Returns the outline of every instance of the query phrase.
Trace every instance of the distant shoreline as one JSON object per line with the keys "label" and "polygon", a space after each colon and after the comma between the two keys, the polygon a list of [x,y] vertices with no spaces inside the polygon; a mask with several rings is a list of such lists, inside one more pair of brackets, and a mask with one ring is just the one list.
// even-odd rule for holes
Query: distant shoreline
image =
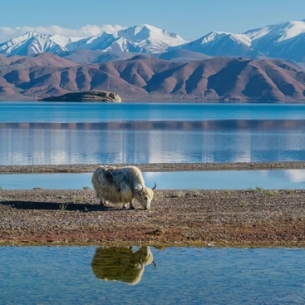
{"label": "distant shoreline", "polygon": [[[138,98],[125,98],[119,103],[115,103],[113,104],[140,103],[145,103],[149,104],[158,103],[173,103],[177,104],[182,103],[205,104],[262,104],[266,105],[267,104],[271,105],[278,104],[284,104],[288,105],[293,104],[301,105],[305,104],[305,101],[291,100],[266,100],[262,99],[246,100],[243,99],[239,100],[226,101],[222,100],[208,100],[197,98],[182,98],[184,99],[176,98]],[[0,103],[3,102],[20,103],[27,102],[58,103],[78,103],[82,104],[87,103],[106,103],[104,102],[91,100],[83,101],[59,101],[54,100],[50,101],[44,101],[40,99],[28,97],[16,98],[10,98],[0,97]]]}
{"label": "distant shoreline", "polygon": [[305,161],[289,161],[285,162],[245,162],[223,163],[159,163],[137,164],[73,164],[51,165],[0,165],[0,174],[4,174],[9,173],[13,174],[20,173],[73,173],[92,172],[100,165],[122,166],[133,165],[138,166],[143,172],[158,172],[181,171],[206,171],[229,170],[260,170],[301,169],[305,169]]}
{"label": "distant shoreline", "polygon": [[[225,99],[221,98],[217,99],[208,99],[197,96],[189,95],[182,96],[170,96],[166,95],[162,96],[158,95],[136,96],[125,96],[120,96],[121,100],[120,102],[114,104],[135,103],[173,103],[180,104],[178,103],[212,104],[270,104],[268,105],[277,104],[299,104],[297,105],[305,104],[305,100],[289,99],[281,99],[260,97],[252,98],[238,97]],[[65,103],[105,103],[100,101],[94,100],[60,100],[60,96],[58,96],[58,100],[54,97],[48,99],[46,98],[40,98],[28,96],[9,96],[11,97],[0,96],[0,102],[39,102],[48,103],[52,102]],[[76,93],[81,95],[81,92]]]}

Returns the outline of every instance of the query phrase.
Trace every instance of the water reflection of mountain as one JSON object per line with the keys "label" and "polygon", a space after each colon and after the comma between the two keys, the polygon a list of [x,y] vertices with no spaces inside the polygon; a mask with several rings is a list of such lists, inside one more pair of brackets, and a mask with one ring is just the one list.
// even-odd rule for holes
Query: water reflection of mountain
{"label": "water reflection of mountain", "polygon": [[91,264],[93,272],[97,278],[106,281],[120,281],[129,284],[133,285],[138,284],[141,280],[144,271],[144,267],[154,262],[152,253],[149,246],[141,246],[138,250],[134,252],[132,247],[101,247],[97,248]]}
{"label": "water reflection of mountain", "polygon": [[134,121],[112,122],[80,123],[33,123],[29,122],[27,123],[0,123],[0,129],[56,129],[67,130],[65,129],[74,130],[170,130],[193,131],[199,130],[204,131],[227,130],[249,129],[254,130],[267,130],[296,129],[305,128],[305,120],[213,120],[209,121]]}
{"label": "water reflection of mountain", "polygon": [[227,120],[223,121],[158,122],[88,123],[0,123],[0,163],[5,165],[34,164],[65,164],[128,163],[205,162],[257,162],[280,161],[297,161],[304,160],[305,142],[305,121],[297,120],[260,121],[256,120]]}

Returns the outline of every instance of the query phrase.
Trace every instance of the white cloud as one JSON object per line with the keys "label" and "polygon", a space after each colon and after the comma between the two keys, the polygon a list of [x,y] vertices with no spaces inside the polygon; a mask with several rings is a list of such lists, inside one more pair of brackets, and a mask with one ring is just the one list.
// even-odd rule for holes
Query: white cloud
{"label": "white cloud", "polygon": [[44,34],[59,35],[69,37],[76,37],[83,38],[92,36],[97,35],[103,32],[111,32],[109,33],[115,32],[125,27],[118,25],[104,25],[100,26],[94,25],[86,25],[78,29],[73,29],[65,28],[55,25],[41,27],[33,27],[25,26],[12,28],[8,27],[0,27],[0,43],[4,42],[13,38],[20,36],[29,31],[35,31]]}

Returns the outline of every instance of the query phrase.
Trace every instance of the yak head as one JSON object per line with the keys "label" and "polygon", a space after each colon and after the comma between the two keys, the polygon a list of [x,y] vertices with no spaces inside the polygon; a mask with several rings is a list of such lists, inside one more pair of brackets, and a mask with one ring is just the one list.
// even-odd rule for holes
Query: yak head
{"label": "yak head", "polygon": [[151,202],[153,198],[154,194],[153,190],[156,188],[156,184],[155,183],[153,188],[149,188],[144,186],[141,184],[135,188],[135,197],[140,204],[141,204],[144,209],[149,210],[150,210],[151,206]]}

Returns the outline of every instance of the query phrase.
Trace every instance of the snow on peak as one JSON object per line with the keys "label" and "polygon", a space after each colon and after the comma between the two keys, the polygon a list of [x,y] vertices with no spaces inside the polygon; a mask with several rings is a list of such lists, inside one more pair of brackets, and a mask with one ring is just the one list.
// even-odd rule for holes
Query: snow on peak
{"label": "snow on peak", "polygon": [[56,43],[62,46],[66,46],[66,45],[75,41],[77,41],[81,39],[81,37],[67,37],[56,34],[51,36],[50,35],[50,39]]}
{"label": "snow on peak", "polygon": [[225,34],[225,32],[224,32],[213,31],[209,33],[201,38],[201,43],[203,44],[208,43],[215,40],[216,37],[220,35]]}
{"label": "snow on peak", "polygon": [[138,25],[130,27],[120,31],[118,31],[118,35],[123,37],[128,40],[135,41],[144,41],[146,40],[158,42],[162,42],[170,46],[176,46],[185,43],[185,40],[180,37],[180,36],[176,34],[147,24],[142,24],[144,25]]}
{"label": "snow on peak", "polygon": [[39,35],[39,33],[33,31],[29,31],[24,34],[15,38],[13,38],[6,42],[1,44],[1,46],[5,45],[6,44],[10,46],[16,44],[21,43],[35,36]]}
{"label": "snow on peak", "polygon": [[16,38],[10,40],[0,45],[0,53],[8,54],[13,55],[11,54],[18,55],[31,55],[46,52],[50,52],[57,53],[60,51],[66,50],[65,49],[65,38],[58,36],[52,37],[52,35],[39,33],[32,31],[30,31]]}
{"label": "snow on peak", "polygon": [[264,27],[248,31],[244,33],[246,35],[253,41],[261,39],[267,37],[271,38],[274,42],[279,42],[287,40],[295,37],[301,34],[305,33],[305,20],[300,20],[302,21],[295,21],[285,22],[273,25],[269,25]]}
{"label": "snow on peak", "polygon": [[228,32],[225,32],[213,31],[204,36],[200,39],[200,43],[203,44],[215,43],[220,40],[223,39],[230,39],[238,43],[241,43],[246,45],[249,46],[251,45],[251,40],[247,35],[243,34],[236,34]]}
{"label": "snow on peak", "polygon": [[299,35],[305,33],[305,22],[303,21],[293,21],[286,23],[286,25],[287,26],[282,29],[282,34],[278,41],[281,41],[289,39]]}
{"label": "snow on peak", "polygon": [[147,24],[142,25],[136,25],[131,27],[125,28],[113,33],[104,32],[94,36],[70,43],[66,47],[70,50],[74,50],[79,48],[95,50],[114,51],[134,52],[153,53],[161,53],[165,51],[170,47],[181,45],[186,42],[181,37],[175,34],[158,28]]}

